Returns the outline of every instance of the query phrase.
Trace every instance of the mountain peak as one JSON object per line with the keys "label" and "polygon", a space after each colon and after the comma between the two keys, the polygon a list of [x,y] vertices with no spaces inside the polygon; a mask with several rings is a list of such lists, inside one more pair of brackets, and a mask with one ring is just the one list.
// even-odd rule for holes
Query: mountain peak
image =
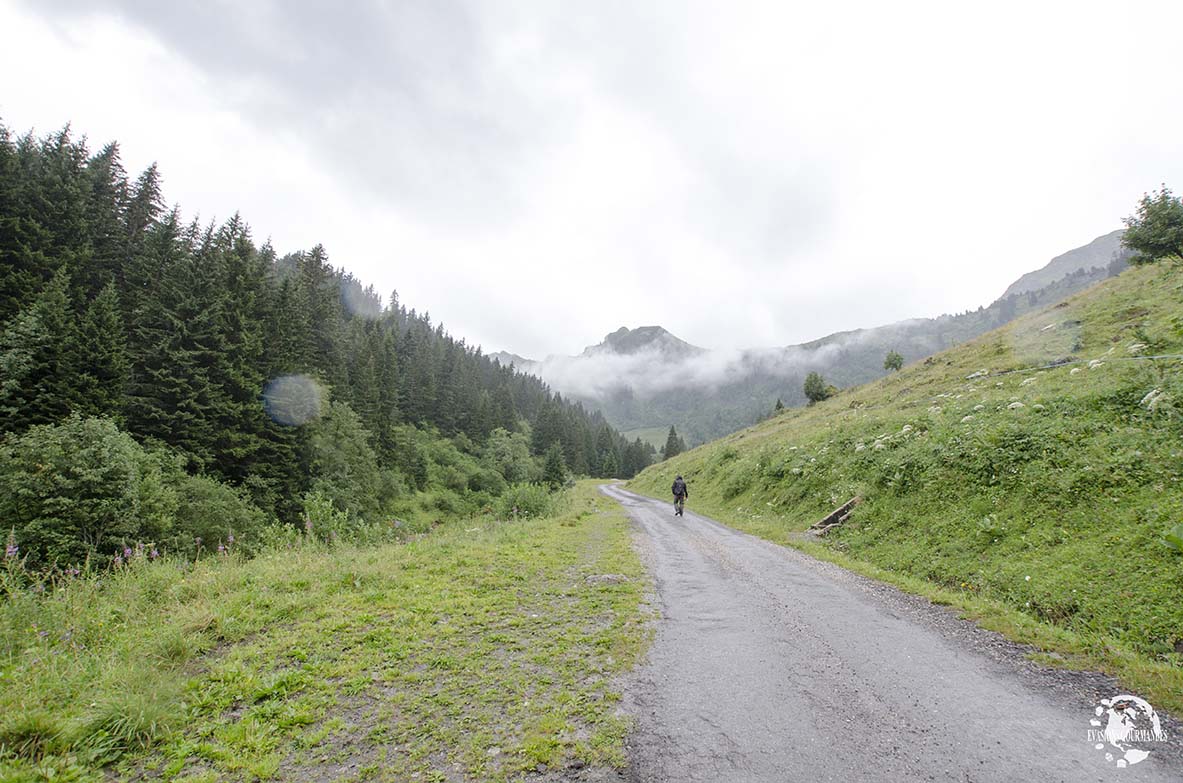
{"label": "mountain peak", "polygon": [[588,347],[582,354],[586,356],[607,353],[622,355],[634,354],[651,350],[658,352],[667,357],[681,357],[704,352],[704,349],[692,345],[680,339],[662,327],[655,326],[643,326],[630,330],[626,325],[605,336],[604,340],[597,345]]}

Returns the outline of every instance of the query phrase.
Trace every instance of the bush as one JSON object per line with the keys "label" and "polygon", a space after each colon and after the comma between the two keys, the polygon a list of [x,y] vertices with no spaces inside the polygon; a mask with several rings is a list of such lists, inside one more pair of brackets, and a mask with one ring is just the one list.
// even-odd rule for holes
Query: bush
{"label": "bush", "polygon": [[174,491],[166,484],[160,458],[150,453],[108,419],[74,416],[59,424],[34,427],[18,437],[11,437],[0,446],[0,519],[14,530],[16,542],[31,566],[80,564],[92,556],[135,541],[160,541],[169,535],[177,501]]}
{"label": "bush", "polygon": [[530,454],[529,439],[525,434],[518,432],[511,433],[502,428],[497,428],[490,434],[484,449],[482,460],[486,465],[494,469],[509,483],[521,483],[536,478],[537,466]]}
{"label": "bush", "polygon": [[507,482],[499,472],[493,469],[483,468],[468,476],[467,488],[472,492],[493,495],[500,495],[507,489]]}
{"label": "bush", "polygon": [[332,402],[326,408],[324,413],[310,429],[310,445],[313,473],[313,490],[331,499],[338,509],[346,512],[353,517],[372,520],[378,516],[383,479],[378,467],[378,458],[369,444],[370,434],[363,426],[357,414],[345,403]]}
{"label": "bush", "polygon": [[825,400],[837,392],[832,386],[827,385],[823,377],[818,372],[810,372],[807,376],[804,382],[803,389],[805,395],[811,404]]}
{"label": "bush", "polygon": [[506,519],[516,516],[523,517],[540,517],[548,515],[552,511],[553,498],[546,486],[539,484],[516,484],[511,486],[498,498],[495,510],[499,518]]}
{"label": "bush", "polygon": [[357,522],[347,512],[339,510],[331,497],[320,491],[306,493],[303,503],[306,535],[326,543],[335,543],[342,538],[349,539]]}
{"label": "bush", "polygon": [[206,550],[214,548],[221,542],[233,542],[251,552],[260,546],[262,530],[269,521],[265,514],[246,500],[242,493],[208,477],[185,475],[179,479],[176,488],[177,503],[174,530],[168,549],[175,552],[191,553],[196,549],[195,541],[200,537]]}

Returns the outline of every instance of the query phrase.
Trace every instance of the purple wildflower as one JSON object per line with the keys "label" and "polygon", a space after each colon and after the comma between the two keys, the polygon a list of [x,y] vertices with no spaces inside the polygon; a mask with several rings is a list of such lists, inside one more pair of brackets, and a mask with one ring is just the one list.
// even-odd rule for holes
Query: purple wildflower
{"label": "purple wildflower", "polygon": [[226,550],[226,546],[220,543],[219,543],[218,548],[218,553],[221,554],[225,554]]}
{"label": "purple wildflower", "polygon": [[43,639],[47,638],[49,636],[49,632],[45,630],[42,630],[38,631],[38,636]]}
{"label": "purple wildflower", "polygon": [[76,577],[82,573],[79,569],[71,567],[66,569],[65,573],[67,576]]}
{"label": "purple wildflower", "polygon": [[5,560],[11,560],[16,559],[19,555],[19,547],[16,543],[15,538],[15,534],[14,529],[10,531],[5,551]]}
{"label": "purple wildflower", "polygon": [[121,566],[124,561],[122,554],[117,553],[114,557],[114,564],[117,566]]}
{"label": "purple wildflower", "polygon": [[153,560],[157,559],[161,555],[156,547],[153,547],[149,553],[149,558]]}
{"label": "purple wildflower", "polygon": [[133,552],[130,547],[125,547],[123,551],[123,556],[127,559],[131,559]]}
{"label": "purple wildflower", "polygon": [[231,530],[228,535],[227,539],[227,543],[230,545],[234,544],[236,539],[235,539],[234,535]]}

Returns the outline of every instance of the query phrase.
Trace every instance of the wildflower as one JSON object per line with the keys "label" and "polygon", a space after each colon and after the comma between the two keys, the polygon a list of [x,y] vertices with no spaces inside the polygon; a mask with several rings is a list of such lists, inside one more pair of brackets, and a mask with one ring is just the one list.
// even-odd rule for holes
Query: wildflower
{"label": "wildflower", "polygon": [[131,548],[125,546],[123,552],[124,558],[129,560],[132,558],[133,552]]}
{"label": "wildflower", "polygon": [[225,554],[226,550],[226,548],[224,544],[219,543],[217,550],[219,554]]}
{"label": "wildflower", "polygon": [[1032,576],[1029,575],[1025,576],[1025,581],[1029,582],[1030,580],[1031,582],[1031,577]]}
{"label": "wildflower", "polygon": [[114,566],[121,566],[124,561],[122,554],[117,553],[114,557]]}
{"label": "wildflower", "polygon": [[149,558],[152,560],[159,558],[160,554],[157,548],[153,547],[149,553]]}
{"label": "wildflower", "polygon": [[228,535],[227,540],[227,544],[232,546],[235,542],[235,538],[231,530]]}
{"label": "wildflower", "polygon": [[15,560],[19,555],[19,547],[15,541],[14,529],[10,533],[5,551],[5,560]]}

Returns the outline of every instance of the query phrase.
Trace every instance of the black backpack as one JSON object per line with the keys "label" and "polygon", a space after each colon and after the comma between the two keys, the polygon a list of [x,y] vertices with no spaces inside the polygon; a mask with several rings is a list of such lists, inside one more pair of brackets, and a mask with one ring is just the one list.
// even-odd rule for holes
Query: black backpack
{"label": "black backpack", "polygon": [[686,495],[686,485],[683,479],[676,479],[672,486],[672,493],[676,496]]}

